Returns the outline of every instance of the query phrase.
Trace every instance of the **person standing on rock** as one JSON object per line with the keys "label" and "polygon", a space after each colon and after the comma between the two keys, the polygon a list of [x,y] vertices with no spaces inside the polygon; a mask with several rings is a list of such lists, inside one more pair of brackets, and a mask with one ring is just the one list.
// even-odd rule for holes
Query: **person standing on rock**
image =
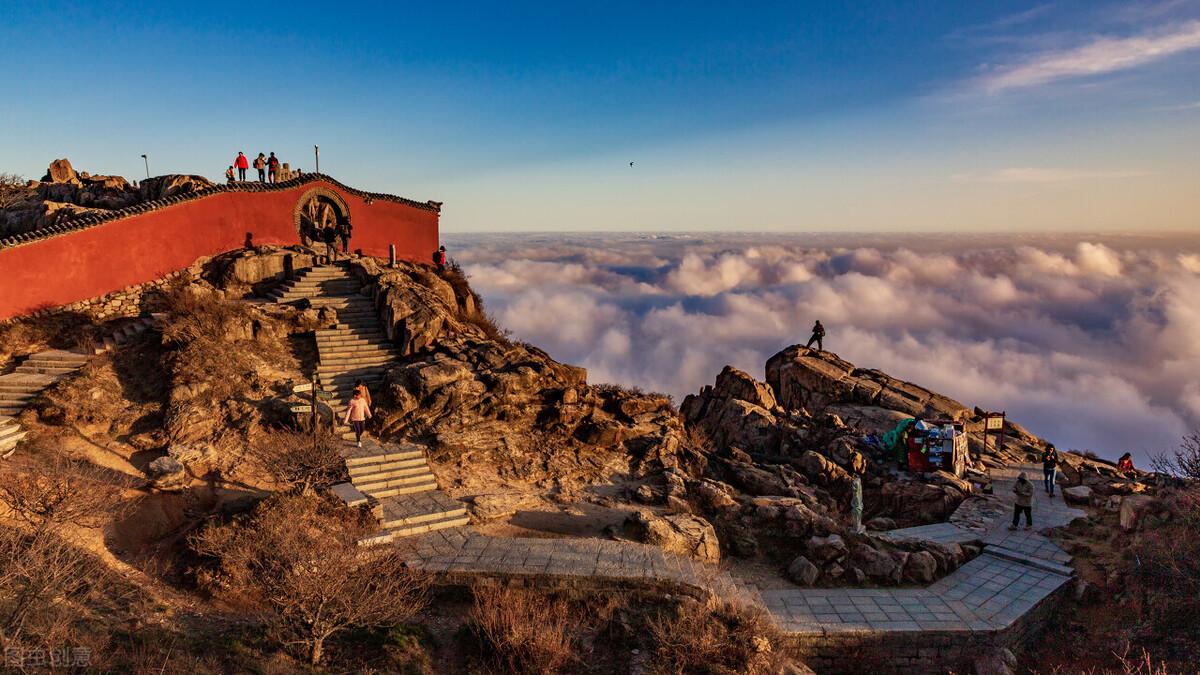
{"label": "person standing on rock", "polygon": [[279,167],[280,163],[274,152],[272,151],[266,161],[268,169],[269,178],[269,182],[273,184],[277,182]]}
{"label": "person standing on rock", "polygon": [[352,231],[352,226],[348,219],[339,219],[336,229],[337,234],[341,244],[341,253],[349,255],[349,243]]}
{"label": "person standing on rock", "polygon": [[433,261],[439,273],[444,272],[446,267],[446,250],[444,245],[442,245],[433,254]]}
{"label": "person standing on rock", "polygon": [[818,351],[823,351],[823,338],[825,335],[825,329],[819,320],[817,320],[812,329],[812,334],[805,348],[811,348],[812,344],[816,342]]}
{"label": "person standing on rock", "polygon": [[365,429],[366,421],[371,418],[372,414],[368,402],[363,396],[362,392],[356,389],[352,398],[347,407],[343,422],[351,426],[355,434],[355,440],[358,447],[362,447],[361,439]]}
{"label": "person standing on rock", "polygon": [[249,161],[243,152],[239,151],[234,164],[238,172],[238,181],[246,181],[246,173],[249,166]]}
{"label": "person standing on rock", "polygon": [[1026,522],[1025,529],[1029,530],[1032,526],[1032,498],[1034,489],[1032,484],[1027,478],[1024,472],[1021,472],[1013,489],[1015,495],[1014,510],[1011,524],[1008,530],[1016,530],[1022,512],[1024,513]]}
{"label": "person standing on rock", "polygon": [[1054,497],[1054,488],[1057,476],[1057,466],[1059,459],[1057,451],[1055,447],[1052,443],[1048,443],[1042,455],[1045,489],[1046,493],[1052,498]]}
{"label": "person standing on rock", "polygon": [[260,152],[252,164],[258,173],[258,178],[260,182],[266,182],[266,164],[265,155]]}

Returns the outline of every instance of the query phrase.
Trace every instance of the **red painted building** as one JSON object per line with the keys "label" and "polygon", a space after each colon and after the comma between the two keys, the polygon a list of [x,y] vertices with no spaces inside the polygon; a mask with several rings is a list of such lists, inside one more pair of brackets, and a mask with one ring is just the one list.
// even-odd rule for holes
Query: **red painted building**
{"label": "red painted building", "polygon": [[246,183],[229,185],[127,208],[102,216],[87,216],[62,227],[0,241],[0,320],[107,294],[150,281],[187,267],[200,258],[250,246],[300,244],[306,211],[315,203],[352,225],[351,251],[385,258],[393,244],[400,260],[427,261],[438,244],[439,202],[423,203],[383,194],[367,193],[349,188],[323,175],[309,174],[277,185]]}

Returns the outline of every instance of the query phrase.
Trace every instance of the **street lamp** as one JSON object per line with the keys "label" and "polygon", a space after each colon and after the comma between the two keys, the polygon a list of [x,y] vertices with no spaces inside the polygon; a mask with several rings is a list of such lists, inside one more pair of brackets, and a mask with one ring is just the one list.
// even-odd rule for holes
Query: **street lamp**
{"label": "street lamp", "polygon": [[149,180],[150,176],[148,165],[148,158],[147,154],[141,154],[141,156],[145,162],[145,166],[146,176]]}
{"label": "street lamp", "polygon": [[319,162],[319,145],[314,144],[315,169],[315,172],[319,174],[320,173]]}

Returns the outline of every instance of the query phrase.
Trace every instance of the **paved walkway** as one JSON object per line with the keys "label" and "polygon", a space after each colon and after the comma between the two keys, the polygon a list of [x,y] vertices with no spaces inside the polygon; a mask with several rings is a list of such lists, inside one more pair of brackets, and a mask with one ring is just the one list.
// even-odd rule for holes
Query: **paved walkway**
{"label": "paved walkway", "polygon": [[[1008,531],[1008,514],[996,516],[983,532],[948,523],[896,530],[885,536],[959,543],[982,540],[985,552],[926,588],[831,589],[797,588],[761,591],[740,584],[714,566],[671,555],[654,546],[595,539],[496,538],[477,534],[468,528],[456,528],[404,540],[397,544],[410,554],[411,567],[451,575],[495,575],[534,578],[588,579],[663,584],[702,594],[712,594],[765,607],[782,630],[798,636],[880,632],[899,633],[929,631],[974,633],[1004,630],[1068,581],[1072,575],[1068,555],[1037,530],[1064,525],[1085,513],[1045,496],[1038,480],[1034,501],[1035,530]],[[1017,472],[1023,470],[1031,477],[1040,478],[1040,467],[1026,466],[992,471],[994,495],[1009,506]]]}

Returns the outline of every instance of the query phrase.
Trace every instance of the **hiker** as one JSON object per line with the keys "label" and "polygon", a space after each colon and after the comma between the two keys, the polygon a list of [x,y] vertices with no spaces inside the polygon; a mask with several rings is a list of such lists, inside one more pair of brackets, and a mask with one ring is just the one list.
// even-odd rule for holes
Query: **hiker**
{"label": "hiker", "polygon": [[439,273],[444,272],[446,265],[446,250],[444,245],[442,245],[433,254],[433,261],[436,266]]}
{"label": "hiker", "polygon": [[1045,490],[1048,495],[1052,498],[1054,497],[1054,487],[1057,475],[1057,465],[1059,461],[1057,450],[1052,443],[1048,443],[1042,455]]}
{"label": "hiker", "polygon": [[235,180],[235,174],[233,165],[230,165],[225,173],[226,177],[228,183],[233,183]]}
{"label": "hiker", "polygon": [[1032,526],[1032,497],[1034,488],[1027,478],[1025,473],[1021,472],[1013,489],[1015,496],[1014,508],[1011,526],[1007,529],[1012,530],[1016,530],[1022,512],[1024,512],[1026,522],[1025,529],[1029,530]]}
{"label": "hiker", "polygon": [[272,150],[269,157],[266,161],[268,169],[269,181],[273,184],[277,182],[279,166],[279,161],[274,152]]}
{"label": "hiker", "polygon": [[234,164],[238,172],[238,181],[246,181],[246,172],[249,167],[249,162],[243,152],[239,151]]}
{"label": "hiker", "polygon": [[370,419],[372,415],[368,401],[364,398],[363,393],[356,388],[352,398],[347,406],[343,422],[351,426],[355,434],[355,440],[358,447],[362,447],[361,439],[365,429],[366,420]]}
{"label": "hiker", "polygon": [[259,183],[266,182],[266,162],[264,154],[260,152],[253,163],[254,168],[257,170]]}
{"label": "hiker", "polygon": [[337,233],[335,229],[332,225],[326,225],[321,231],[321,239],[326,247],[326,253],[331,263],[337,260]]}
{"label": "hiker", "polygon": [[818,351],[823,351],[823,338],[825,335],[825,329],[819,320],[817,320],[812,329],[812,335],[806,345],[806,348],[811,348],[813,342],[816,342]]}
{"label": "hiker", "polygon": [[1117,470],[1127,478],[1132,478],[1136,473],[1131,457],[1131,453],[1126,452],[1118,459]]}
{"label": "hiker", "polygon": [[372,404],[372,399],[369,391],[362,379],[356,381],[354,391],[355,395],[361,393],[369,408]]}
{"label": "hiker", "polygon": [[342,253],[349,255],[349,243],[352,231],[352,226],[348,219],[340,220],[339,221],[336,228],[336,231],[341,243]]}

